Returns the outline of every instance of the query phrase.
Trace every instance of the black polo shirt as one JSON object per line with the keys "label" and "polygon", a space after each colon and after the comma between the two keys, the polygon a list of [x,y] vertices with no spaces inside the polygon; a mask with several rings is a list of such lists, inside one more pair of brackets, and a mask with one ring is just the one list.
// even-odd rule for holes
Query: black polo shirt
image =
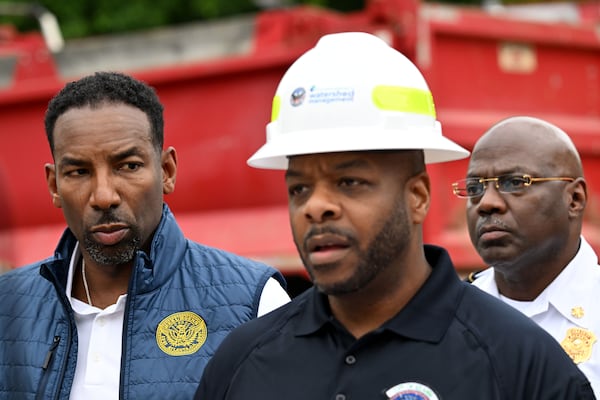
{"label": "black polo shirt", "polygon": [[311,288],[288,304],[261,318],[248,322],[231,333],[222,344],[205,370],[196,398],[202,400],[267,400],[296,399],[365,400],[388,399],[427,400],[503,399],[508,400],[595,399],[587,380],[554,339],[522,314],[458,278],[447,252],[439,247],[425,246],[426,257],[433,270],[429,278],[415,296],[396,316],[374,331],[357,340],[331,315],[326,296]]}

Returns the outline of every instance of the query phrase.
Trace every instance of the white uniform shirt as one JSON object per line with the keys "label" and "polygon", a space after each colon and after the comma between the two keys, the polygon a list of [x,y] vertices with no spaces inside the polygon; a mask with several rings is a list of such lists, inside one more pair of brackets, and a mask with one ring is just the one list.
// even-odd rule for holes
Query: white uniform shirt
{"label": "white uniform shirt", "polygon": [[592,332],[596,338],[596,342],[592,344],[591,358],[577,365],[591,383],[596,396],[600,398],[600,269],[598,263],[598,257],[590,245],[581,236],[581,245],[578,253],[554,281],[533,301],[516,301],[500,295],[494,277],[493,268],[489,268],[478,275],[473,284],[488,293],[517,309],[534,321],[549,333],[561,344],[567,337],[567,331],[571,328],[581,328],[580,332]]}
{"label": "white uniform shirt", "polygon": [[[74,379],[70,395],[70,400],[118,400],[121,365],[121,340],[114,340],[122,336],[123,320],[127,294],[120,295],[116,303],[104,309],[94,307],[71,296],[74,271],[74,266],[78,264],[80,253],[77,245],[73,255],[69,269],[66,292],[74,312],[78,335],[78,345],[77,364]],[[290,297],[276,280],[270,277],[262,291],[258,309],[258,316],[263,315],[290,301]]]}

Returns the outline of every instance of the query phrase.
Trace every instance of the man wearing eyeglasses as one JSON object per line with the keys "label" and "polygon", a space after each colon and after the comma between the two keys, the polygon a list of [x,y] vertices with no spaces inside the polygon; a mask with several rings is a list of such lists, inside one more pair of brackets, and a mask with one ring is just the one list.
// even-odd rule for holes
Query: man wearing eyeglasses
{"label": "man wearing eyeglasses", "polygon": [[600,269],[597,255],[581,234],[583,215],[587,200],[587,187],[579,154],[569,136],[558,127],[540,119],[520,116],[506,119],[491,127],[474,146],[466,178],[453,184],[453,191],[458,197],[467,198],[467,221],[471,241],[484,262],[492,267],[470,277],[474,285],[517,309],[535,321],[555,338],[589,379],[597,397],[600,393],[600,306],[597,299],[600,288]]}

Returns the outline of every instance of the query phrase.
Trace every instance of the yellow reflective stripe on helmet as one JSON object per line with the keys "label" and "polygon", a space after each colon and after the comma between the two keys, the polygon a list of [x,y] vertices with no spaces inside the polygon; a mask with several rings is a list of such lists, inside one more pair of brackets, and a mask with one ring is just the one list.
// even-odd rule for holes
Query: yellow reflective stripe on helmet
{"label": "yellow reflective stripe on helmet", "polygon": [[436,117],[435,108],[432,95],[430,91],[413,88],[395,86],[379,85],[374,88],[372,92],[372,99],[376,107],[382,110],[403,112],[421,114]]}
{"label": "yellow reflective stripe on helmet", "polygon": [[279,114],[281,106],[281,100],[280,96],[276,95],[275,95],[273,99],[272,105],[271,122],[275,121],[279,116]]}

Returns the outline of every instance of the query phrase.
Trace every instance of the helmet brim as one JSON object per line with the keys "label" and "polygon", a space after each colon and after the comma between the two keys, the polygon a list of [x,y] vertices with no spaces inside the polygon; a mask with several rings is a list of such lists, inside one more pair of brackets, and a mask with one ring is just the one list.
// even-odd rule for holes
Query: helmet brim
{"label": "helmet brim", "polygon": [[[284,140],[271,139],[246,161],[249,166],[257,168],[287,170],[289,157],[297,155],[316,154],[339,152],[389,150],[424,150],[425,164],[430,164],[464,159],[470,155],[469,151],[450,140],[440,135],[415,134],[413,129],[410,135],[395,130],[351,129],[345,128],[335,132],[322,132],[318,130],[289,133],[285,134]],[[315,143],[319,143],[318,150],[315,150]]]}

